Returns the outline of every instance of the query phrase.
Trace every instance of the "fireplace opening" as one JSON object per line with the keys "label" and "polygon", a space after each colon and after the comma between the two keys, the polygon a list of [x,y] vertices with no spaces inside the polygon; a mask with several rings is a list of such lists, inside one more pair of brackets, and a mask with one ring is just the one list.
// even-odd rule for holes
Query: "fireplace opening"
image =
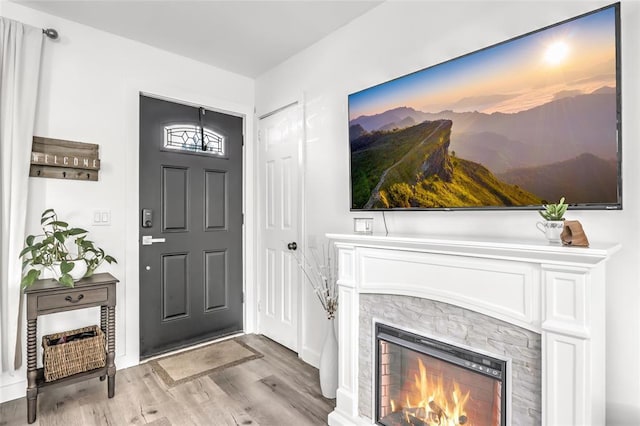
{"label": "fireplace opening", "polygon": [[376,418],[377,424],[388,426],[452,426],[456,425],[475,426],[506,426],[506,362],[498,359],[382,324],[376,322],[376,379],[375,388]]}

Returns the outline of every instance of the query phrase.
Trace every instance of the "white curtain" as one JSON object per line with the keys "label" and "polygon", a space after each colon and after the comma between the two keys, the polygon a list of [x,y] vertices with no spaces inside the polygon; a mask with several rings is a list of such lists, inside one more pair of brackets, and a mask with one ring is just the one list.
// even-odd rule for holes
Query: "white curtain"
{"label": "white curtain", "polygon": [[21,304],[20,292],[21,262],[18,256],[24,244],[26,219],[29,165],[34,126],[43,37],[42,30],[0,16],[0,224],[0,298],[0,354],[2,371],[9,371],[20,368],[22,361],[21,344],[16,345],[18,323],[25,321],[18,317]]}

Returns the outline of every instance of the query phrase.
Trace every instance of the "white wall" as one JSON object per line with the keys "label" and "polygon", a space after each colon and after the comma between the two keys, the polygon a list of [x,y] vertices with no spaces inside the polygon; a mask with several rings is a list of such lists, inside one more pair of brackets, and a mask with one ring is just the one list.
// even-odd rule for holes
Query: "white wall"
{"label": "white wall", "polygon": [[[304,92],[307,122],[306,205],[307,236],[319,238],[327,232],[351,232],[353,216],[371,216],[349,213],[349,176],[347,98],[348,94],[606,5],[608,1],[507,2],[503,1],[464,2],[428,1],[392,1],[383,4],[258,78],[256,82],[256,104],[259,115],[297,99],[299,93]],[[638,260],[640,255],[638,228],[640,220],[638,165],[640,132],[640,87],[637,77],[640,73],[640,60],[637,43],[640,38],[640,2],[622,1],[623,167],[623,211],[571,211],[567,216],[581,221],[590,240],[621,242],[623,248],[611,261],[607,277],[607,388],[608,424],[636,424],[640,417],[639,286]],[[464,236],[493,236],[528,239],[541,239],[534,225],[539,215],[530,211],[490,211],[486,212],[393,212],[386,214],[390,232]],[[314,363],[321,346],[325,322],[320,310],[316,309],[305,315],[302,348],[302,357]],[[375,212],[374,229],[382,230],[382,216]],[[306,303],[318,307],[306,288]]]}
{"label": "white wall", "polygon": [[[37,232],[41,212],[46,208],[55,208],[59,215],[76,225],[89,230],[91,239],[118,259],[118,265],[103,268],[118,277],[116,363],[119,368],[137,364],[139,355],[138,306],[138,98],[140,91],[185,102],[246,115],[246,193],[252,193],[253,165],[252,160],[254,81],[250,79],[144,45],[29,9],[13,3],[0,2],[0,15],[35,26],[56,28],[62,37],[57,41],[45,40],[35,133],[41,136],[99,144],[101,164],[99,182],[89,182],[31,178],[28,213],[28,232]],[[90,310],[41,317],[39,325],[40,334],[98,323],[98,307]],[[18,373],[0,375],[0,402],[25,395],[24,369]],[[93,226],[91,222],[93,209],[111,210],[111,226]],[[246,197],[247,223],[252,221],[252,197]],[[252,271],[253,258],[249,250],[244,263]],[[253,315],[249,312],[247,328],[253,329]],[[249,236],[253,234],[253,228],[249,226],[246,231]]]}

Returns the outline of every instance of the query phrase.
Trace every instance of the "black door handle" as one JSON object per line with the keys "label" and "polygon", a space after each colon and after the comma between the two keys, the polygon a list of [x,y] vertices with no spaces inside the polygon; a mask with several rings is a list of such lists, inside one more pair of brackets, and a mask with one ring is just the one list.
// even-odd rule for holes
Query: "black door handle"
{"label": "black door handle", "polygon": [[287,247],[290,251],[291,250],[295,251],[297,248],[297,243],[295,242],[291,242],[289,243],[288,243]]}

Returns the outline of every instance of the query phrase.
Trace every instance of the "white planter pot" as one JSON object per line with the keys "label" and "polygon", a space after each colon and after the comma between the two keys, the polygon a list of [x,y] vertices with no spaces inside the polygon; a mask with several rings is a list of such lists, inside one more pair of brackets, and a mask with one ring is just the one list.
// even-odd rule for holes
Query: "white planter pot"
{"label": "white planter pot", "polygon": [[[74,264],[73,269],[69,272],[74,282],[75,282],[83,278],[87,271],[87,263],[83,260],[77,260],[69,262]],[[52,265],[53,276],[57,281],[62,274],[60,268],[60,262],[57,262]]]}
{"label": "white planter pot", "polygon": [[564,226],[564,220],[557,220],[555,221],[551,221],[537,222],[536,227],[544,234],[550,244],[561,244],[561,234],[563,230]]}

